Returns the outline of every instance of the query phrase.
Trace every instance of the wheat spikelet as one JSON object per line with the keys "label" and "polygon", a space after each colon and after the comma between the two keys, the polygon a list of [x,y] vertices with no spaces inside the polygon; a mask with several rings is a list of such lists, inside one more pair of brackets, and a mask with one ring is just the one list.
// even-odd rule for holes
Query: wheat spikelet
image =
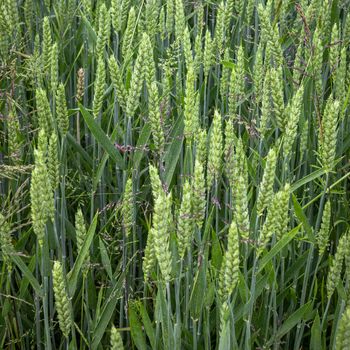
{"label": "wheat spikelet", "polygon": [[327,172],[329,172],[333,169],[336,152],[336,147],[338,128],[338,124],[339,102],[336,100],[334,100],[330,97],[327,101],[322,120],[322,132],[319,133],[319,159],[322,165]]}
{"label": "wheat spikelet", "polygon": [[270,85],[272,97],[274,114],[278,127],[283,131],[285,130],[286,122],[286,117],[284,111],[284,104],[283,89],[282,70],[279,66],[279,68],[271,70],[271,80]]}
{"label": "wheat spikelet", "polygon": [[147,244],[146,245],[145,250],[142,267],[144,275],[144,279],[147,280],[154,269],[157,260],[156,257],[154,242],[154,238],[153,229],[151,228],[148,232],[147,240]]}
{"label": "wheat spikelet", "polygon": [[303,154],[307,149],[308,142],[309,128],[309,124],[307,119],[306,119],[303,124],[301,132],[300,141],[300,153]]}
{"label": "wheat spikelet", "polygon": [[95,118],[97,118],[101,110],[103,103],[104,92],[105,86],[106,73],[105,68],[105,63],[102,57],[101,56],[98,60],[97,68],[96,77],[94,84],[94,90],[93,109],[93,113]]}
{"label": "wheat spikelet", "polygon": [[184,123],[185,127],[184,132],[185,137],[191,142],[191,141],[199,126],[198,115],[198,109],[196,109],[196,103],[197,95],[195,89],[195,82],[196,78],[192,63],[188,68],[186,79],[186,85],[184,113]]}
{"label": "wheat spikelet", "polygon": [[122,11],[120,10],[122,6],[122,0],[111,0],[111,6],[110,10],[111,20],[113,27],[116,32],[118,32],[121,30],[122,26]]}
{"label": "wheat spikelet", "polygon": [[260,233],[259,242],[258,255],[260,255],[267,244],[270,240],[273,235],[275,235],[278,241],[287,229],[289,218],[289,207],[290,187],[287,183],[283,189],[276,193],[271,203],[268,207],[268,213],[264,224]]}
{"label": "wheat spikelet", "polygon": [[[237,60],[235,69],[234,78],[232,85],[230,88],[230,94],[234,94],[232,95],[237,99],[236,102],[240,102],[244,99],[245,93],[245,57],[243,47],[241,44],[238,49],[237,56]],[[231,78],[232,80],[232,75]]]}
{"label": "wheat spikelet", "polygon": [[230,25],[233,17],[232,15],[234,12],[235,8],[236,0],[227,0],[225,3],[225,12],[224,10],[225,18],[224,16],[225,27],[229,33],[230,30]]}
{"label": "wheat spikelet", "polygon": [[[30,190],[31,206],[31,214],[33,226],[33,229],[38,239],[39,245],[42,246],[45,235],[45,226],[48,219],[53,220],[54,212],[54,201],[50,179],[47,169],[45,155],[42,149],[38,148],[35,152],[35,166],[33,171]],[[40,135],[44,135],[44,131],[40,131]]]}
{"label": "wheat spikelet", "polygon": [[96,56],[98,61],[103,57],[104,53],[105,46],[108,42],[109,41],[110,29],[110,18],[108,12],[104,3],[100,6],[99,10],[98,21],[98,32],[96,46]]}
{"label": "wheat spikelet", "polygon": [[152,83],[156,80],[156,72],[154,59],[153,54],[153,46],[150,39],[149,35],[145,32],[142,37],[143,47],[142,53],[143,61],[143,69],[142,73],[143,73],[146,84],[148,90],[152,89],[151,88]]}
{"label": "wheat spikelet", "polygon": [[238,282],[239,274],[239,238],[237,226],[235,218],[232,221],[229,229],[227,249],[224,256],[220,271],[219,278],[219,294],[222,301],[224,301],[228,299],[232,293]]}
{"label": "wheat spikelet", "polygon": [[[341,51],[340,58],[339,66],[336,72],[335,81],[335,98],[339,101],[339,105],[341,110],[343,109],[344,102],[346,98],[347,92],[346,88],[347,66],[346,67],[347,61],[347,47],[343,47]],[[343,118],[343,114],[342,113],[341,118]]]}
{"label": "wheat spikelet", "polygon": [[162,193],[163,190],[162,185],[158,172],[157,168],[151,164],[149,164],[149,168],[150,180],[152,189],[152,193],[154,200],[157,198],[160,193]]}
{"label": "wheat spikelet", "polygon": [[321,78],[323,61],[323,48],[321,40],[319,30],[318,32],[317,28],[313,36],[313,52],[311,64],[312,70],[314,75],[316,91],[319,94],[321,94],[322,88],[322,82]]}
{"label": "wheat spikelet", "polygon": [[266,164],[262,180],[259,187],[259,191],[257,203],[257,211],[260,216],[263,212],[266,207],[271,203],[274,195],[273,188],[275,178],[275,174],[277,159],[277,153],[275,148],[271,148],[268,153],[266,161]]}
{"label": "wheat spikelet", "polygon": [[51,134],[52,126],[52,117],[50,105],[45,91],[40,88],[36,90],[36,99],[37,109],[39,128],[44,130],[46,135],[50,135]]}
{"label": "wheat spikelet", "polygon": [[347,234],[344,234],[340,239],[338,243],[337,250],[336,252],[328,273],[326,286],[327,288],[327,294],[328,300],[332,296],[334,292],[336,287],[340,281],[341,274],[343,266],[344,257],[347,252],[347,242],[348,238],[349,238]]}
{"label": "wheat spikelet", "polygon": [[127,26],[123,36],[122,46],[121,48],[124,61],[128,61],[131,57],[133,48],[133,44],[135,36],[136,20],[136,15],[134,7],[131,7],[128,18]]}
{"label": "wheat spikelet", "polygon": [[[220,83],[220,95],[224,102],[224,100],[227,96],[229,86],[231,71],[231,69],[223,64],[222,71],[222,73]],[[229,48],[226,48],[224,54],[224,62],[229,62],[230,60]]]}
{"label": "wheat spikelet", "polygon": [[123,342],[119,331],[117,330],[115,326],[112,326],[111,330],[110,345],[111,346],[110,349],[113,350],[124,350]]}
{"label": "wheat spikelet", "polygon": [[197,157],[195,162],[194,171],[194,177],[192,185],[193,189],[192,190],[192,200],[193,216],[196,224],[198,228],[201,228],[204,220],[205,215],[206,201],[206,188],[204,172],[204,167],[202,161]]}
{"label": "wheat spikelet", "polygon": [[176,41],[180,42],[182,39],[185,28],[185,15],[184,11],[183,0],[175,0],[175,37]]}
{"label": "wheat spikelet", "polygon": [[12,243],[11,232],[11,226],[4,216],[0,213],[0,246],[3,260],[9,272],[12,270],[11,257],[15,252],[15,250]]}
{"label": "wheat spikelet", "polygon": [[190,66],[193,66],[194,61],[192,52],[191,45],[190,33],[187,25],[186,24],[183,35],[183,39],[182,43],[184,56],[187,69],[190,69]]}
{"label": "wheat spikelet", "polygon": [[325,251],[328,245],[329,234],[330,228],[331,210],[331,206],[330,201],[327,201],[324,207],[324,208],[322,216],[322,222],[321,227],[316,237],[319,251],[319,254],[322,255]]}
{"label": "wheat spikelet", "polygon": [[128,15],[131,10],[130,6],[131,2],[131,0],[122,0],[122,4],[121,13],[122,11],[121,20],[121,28],[123,29],[126,27],[127,23]]}
{"label": "wheat spikelet", "polygon": [[350,348],[350,326],[349,328],[350,322],[350,307],[348,306],[347,306],[341,318],[336,332],[335,339],[335,349],[338,350],[346,350]]}
{"label": "wheat spikelet", "polygon": [[16,111],[14,106],[12,106],[7,120],[8,134],[8,154],[9,158],[13,164],[18,164],[20,160],[21,150],[20,132],[20,128],[19,121],[17,116]]}
{"label": "wheat spikelet", "polygon": [[183,192],[180,210],[178,215],[177,226],[177,232],[178,252],[181,260],[185,255],[187,249],[190,249],[194,226],[192,203],[193,196],[191,192],[191,187],[188,181],[185,181],[183,188]]}
{"label": "wheat spikelet", "polygon": [[339,46],[337,43],[339,40],[339,31],[337,25],[337,23],[334,23],[332,30],[331,37],[331,41],[329,51],[329,61],[330,69],[333,75],[337,71],[339,59]]}
{"label": "wheat spikelet", "polygon": [[215,45],[217,63],[219,63],[221,59],[221,56],[223,49],[225,38],[225,6],[223,0],[219,5],[216,19],[216,23],[214,35],[214,47]]}
{"label": "wheat spikelet", "polygon": [[157,30],[157,19],[160,9],[159,11],[158,1],[156,0],[148,0],[146,4],[145,12],[146,22],[146,30],[152,44],[152,47],[154,47],[155,41],[155,37]]}
{"label": "wheat spikelet", "polygon": [[25,22],[28,32],[31,32],[32,28],[33,14],[33,0],[26,0],[24,3],[24,14]]}
{"label": "wheat spikelet", "polygon": [[295,139],[297,135],[297,128],[299,121],[300,115],[302,111],[304,89],[302,85],[298,90],[293,98],[291,103],[290,108],[287,109],[289,117],[287,119],[284,138],[283,143],[283,151],[285,159],[289,159]]}
{"label": "wheat spikelet", "polygon": [[59,76],[58,69],[58,47],[57,43],[54,43],[51,49],[50,62],[50,69],[51,91],[53,95],[55,95],[58,84],[58,74]]}
{"label": "wheat spikelet", "polygon": [[52,47],[52,42],[50,25],[48,17],[44,17],[42,30],[43,34],[42,47],[42,57],[43,71],[46,72],[48,67],[49,67]]}
{"label": "wheat spikelet", "polygon": [[144,79],[146,79],[147,84],[147,88],[150,89],[151,85],[155,78],[154,66],[153,57],[150,58],[150,41],[148,36],[145,32],[143,34],[137,57],[135,64],[130,85],[129,93],[127,98],[126,111],[127,116],[132,117],[134,114],[139,104],[139,96],[141,92]]}
{"label": "wheat spikelet", "polygon": [[168,34],[168,38],[172,34],[174,29],[175,11],[175,5],[174,0],[167,0],[166,3],[166,30]]}
{"label": "wheat spikelet", "polygon": [[134,202],[132,184],[132,178],[129,178],[126,183],[123,197],[121,213],[122,215],[123,228],[126,236],[129,236],[131,232],[132,226],[134,222]]}
{"label": "wheat spikelet", "polygon": [[153,82],[150,89],[149,94],[149,103],[148,107],[149,115],[149,119],[151,126],[152,132],[152,136],[154,141],[155,147],[158,153],[158,154],[162,154],[164,150],[165,141],[164,134],[162,127],[161,120],[159,105],[159,99],[160,101],[157,83]]}
{"label": "wheat spikelet", "polygon": [[213,41],[210,33],[207,29],[205,36],[205,40],[203,58],[203,64],[204,74],[206,78],[208,77],[211,67],[213,60]]}
{"label": "wheat spikelet", "polygon": [[55,261],[53,267],[52,273],[53,279],[53,287],[55,299],[55,304],[58,318],[59,322],[59,326],[64,336],[68,339],[73,323],[71,311],[70,301],[66,290],[62,265],[59,261]]}
{"label": "wheat spikelet", "polygon": [[16,1],[12,0],[4,0],[5,5],[4,7],[6,19],[8,33],[11,35],[15,32],[19,30],[19,23],[20,23],[18,11],[18,6]]}
{"label": "wheat spikelet", "polygon": [[159,15],[157,32],[160,36],[161,40],[164,40],[166,37],[166,25],[165,10],[165,6],[161,7]]}
{"label": "wheat spikelet", "polygon": [[67,107],[66,100],[64,84],[60,83],[57,89],[56,98],[56,115],[58,128],[61,134],[64,136],[67,134],[69,127],[69,120]]}
{"label": "wheat spikelet", "polygon": [[52,185],[52,190],[55,190],[58,186],[60,182],[60,166],[58,158],[58,154],[57,143],[58,141],[56,132],[53,132],[50,137],[49,141],[48,154],[48,162],[47,167],[50,179],[51,187]]}
{"label": "wheat spikelet", "polygon": [[256,101],[257,105],[261,102],[264,91],[263,85],[264,83],[264,76],[265,74],[264,69],[265,69],[263,61],[263,49],[261,43],[258,47],[257,53],[255,59],[254,66],[253,83]]}
{"label": "wheat spikelet", "polygon": [[172,225],[168,224],[172,222],[171,203],[171,195],[159,194],[155,201],[153,219],[152,233],[155,253],[162,275],[165,281],[169,283],[171,275],[172,257],[169,245],[170,231]]}
{"label": "wheat spikelet", "polygon": [[[76,232],[77,248],[77,253],[79,254],[82,248],[86,238],[87,232],[86,226],[84,221],[84,217],[81,208],[79,207],[75,215],[75,228]],[[90,259],[88,254],[87,254],[83,265],[82,268],[83,273],[86,277],[87,271],[88,273]]]}
{"label": "wheat spikelet", "polygon": [[205,167],[207,159],[207,134],[205,129],[200,129],[196,134],[195,136],[196,140],[196,159],[198,159],[204,167]]}
{"label": "wheat spikelet", "polygon": [[115,89],[118,100],[119,103],[123,110],[126,110],[126,104],[127,98],[125,85],[124,85],[122,76],[121,71],[117,62],[114,56],[110,56],[110,57],[108,62],[110,75]]}
{"label": "wheat spikelet", "polygon": [[236,165],[234,175],[234,187],[233,191],[234,203],[234,210],[237,224],[239,232],[241,236],[244,240],[248,240],[249,238],[250,225],[248,205],[248,179],[247,162],[243,146],[242,140],[238,138],[236,148]]}
{"label": "wheat spikelet", "polygon": [[206,185],[211,186],[214,179],[217,180],[220,173],[221,165],[222,160],[221,159],[223,150],[222,139],[222,118],[218,111],[215,111],[212,126],[210,137],[210,143],[208,159],[207,170],[207,179],[208,181]]}

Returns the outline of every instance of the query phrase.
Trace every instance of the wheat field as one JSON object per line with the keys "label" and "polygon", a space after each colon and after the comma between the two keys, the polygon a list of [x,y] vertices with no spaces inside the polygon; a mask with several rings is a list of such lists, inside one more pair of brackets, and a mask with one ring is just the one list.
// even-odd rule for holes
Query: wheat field
{"label": "wheat field", "polygon": [[350,110],[350,4],[348,0],[84,0],[0,0],[0,349],[111,349],[166,350],[305,349],[350,350],[350,190]]}

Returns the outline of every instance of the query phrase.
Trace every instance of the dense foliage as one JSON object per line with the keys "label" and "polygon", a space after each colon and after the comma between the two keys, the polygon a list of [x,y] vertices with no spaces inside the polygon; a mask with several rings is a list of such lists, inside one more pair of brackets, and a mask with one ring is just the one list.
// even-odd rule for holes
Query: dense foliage
{"label": "dense foliage", "polygon": [[0,0],[0,349],[9,349],[273,349],[350,349],[350,308],[348,301],[350,284],[349,177],[350,126],[348,104],[350,96],[350,8],[347,0],[229,0],[223,1],[145,0]]}

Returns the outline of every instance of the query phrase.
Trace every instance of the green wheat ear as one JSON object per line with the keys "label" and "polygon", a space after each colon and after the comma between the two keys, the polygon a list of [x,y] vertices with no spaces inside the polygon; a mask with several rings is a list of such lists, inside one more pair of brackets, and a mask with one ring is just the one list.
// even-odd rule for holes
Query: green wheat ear
{"label": "green wheat ear", "polygon": [[50,182],[53,190],[57,189],[58,186],[60,182],[60,166],[58,158],[58,151],[57,144],[58,140],[56,132],[53,132],[49,140],[48,155],[48,171],[50,178]]}
{"label": "green wheat ear", "polygon": [[319,133],[319,159],[322,165],[327,172],[329,172],[333,169],[336,152],[336,148],[338,129],[338,124],[339,102],[330,98],[329,98],[326,105],[323,116],[322,121],[322,128]]}
{"label": "green wheat ear", "polygon": [[7,120],[8,134],[8,154],[9,158],[13,164],[18,164],[20,161],[21,151],[20,130],[20,126],[15,107],[12,107]]}
{"label": "green wheat ear", "polygon": [[183,38],[183,34],[185,29],[185,15],[184,11],[183,0],[175,0],[175,39],[180,42]]}
{"label": "green wheat ear", "polygon": [[164,152],[165,140],[162,124],[159,103],[160,105],[160,100],[157,83],[153,82],[150,89],[149,94],[149,102],[148,107],[149,115],[149,119],[152,131],[152,135],[154,142],[156,150],[160,156]]}
{"label": "green wheat ear", "polygon": [[218,10],[214,35],[214,47],[215,47],[217,63],[220,63],[224,45],[225,43],[225,6],[223,1],[221,1],[218,7]]}
{"label": "green wheat ear", "polygon": [[262,214],[264,210],[272,201],[274,193],[273,191],[273,187],[275,179],[275,174],[277,159],[277,153],[275,148],[271,148],[267,156],[265,169],[261,183],[259,187],[259,191],[257,205],[257,211],[259,215],[263,215]]}
{"label": "green wheat ear", "polygon": [[193,196],[190,185],[188,181],[185,181],[183,188],[183,192],[180,210],[178,215],[177,226],[177,232],[178,250],[180,258],[183,259],[187,250],[190,250],[194,227],[193,214],[193,199],[192,201]]}
{"label": "green wheat ear", "polygon": [[210,33],[209,30],[207,30],[205,36],[205,43],[203,57],[203,64],[204,74],[206,78],[208,77],[213,61],[213,41]]}
{"label": "green wheat ear", "polygon": [[58,128],[61,134],[61,135],[65,136],[67,134],[69,127],[69,120],[67,107],[66,100],[64,84],[60,83],[57,89],[56,100],[56,115]]}
{"label": "green wheat ear", "polygon": [[45,91],[40,88],[36,90],[36,100],[37,108],[38,120],[39,128],[44,130],[47,136],[51,134],[52,126],[52,117],[50,105]]}
{"label": "green wheat ear", "polygon": [[184,121],[185,127],[184,132],[185,136],[190,142],[197,131],[199,126],[198,109],[196,103],[197,93],[196,95],[195,86],[196,78],[193,66],[191,63],[188,68],[186,79],[186,86],[184,114]]}
{"label": "green wheat ear", "polygon": [[49,66],[51,60],[50,60],[52,49],[52,42],[50,25],[48,16],[47,18],[46,16],[43,21],[43,27],[42,31],[43,31],[42,52],[42,58],[43,70],[46,72]]}
{"label": "green wheat ear", "polygon": [[96,46],[96,55],[98,60],[102,58],[104,54],[105,46],[108,42],[110,34],[110,17],[106,8],[106,7],[104,3],[100,6],[98,20],[98,32]]}
{"label": "green wheat ear", "polygon": [[336,332],[335,341],[336,344],[335,349],[338,350],[345,350],[350,348],[350,306],[348,305],[345,310],[341,318]]}
{"label": "green wheat ear", "polygon": [[223,302],[228,299],[236,286],[238,282],[239,274],[239,266],[240,262],[239,257],[239,237],[237,225],[235,218],[234,218],[230,226],[228,236],[228,243],[227,248],[220,271],[219,286],[219,294]]}
{"label": "green wheat ear", "polygon": [[101,110],[103,103],[104,92],[105,86],[106,73],[105,68],[105,64],[104,60],[101,56],[98,60],[97,68],[96,77],[94,85],[94,90],[93,109],[93,113],[95,118],[97,118]]}
{"label": "green wheat ear", "polygon": [[133,48],[133,44],[135,40],[136,22],[136,13],[134,7],[131,7],[129,12],[127,26],[125,31],[123,35],[123,39],[121,48],[122,52],[122,56],[125,63],[126,62],[131,59]]}
{"label": "green wheat ear", "polygon": [[132,178],[129,178],[126,183],[122,202],[122,207],[121,211],[122,215],[123,228],[125,232],[126,238],[130,235],[132,227],[134,220],[134,200],[132,184]]}
{"label": "green wheat ear", "polygon": [[207,169],[207,173],[208,179],[207,186],[211,186],[214,180],[218,180],[218,175],[219,177],[222,161],[223,146],[222,127],[222,118],[218,111],[215,111],[214,116],[212,128],[210,136],[210,144],[209,151]]}
{"label": "green wheat ear", "polygon": [[171,230],[173,225],[172,222],[173,222],[171,210],[171,194],[167,195],[163,192],[156,198],[154,206],[152,233],[155,253],[161,272],[162,276],[166,282],[170,282],[172,267],[172,255],[170,249],[169,243]]}
{"label": "green wheat ear", "polygon": [[243,239],[247,242],[249,238],[250,228],[249,211],[248,204],[248,174],[247,161],[243,144],[241,137],[237,141],[236,147],[235,164],[236,164],[233,177],[234,178],[232,191],[234,199],[234,210],[237,222],[238,229],[240,234]]}
{"label": "green wheat ear", "polygon": [[206,200],[206,187],[203,162],[202,164],[201,159],[197,157],[195,162],[194,173],[194,177],[192,185],[192,202],[193,216],[196,224],[199,229],[201,229],[205,218]]}
{"label": "green wheat ear", "polygon": [[286,184],[280,191],[275,194],[271,203],[268,207],[268,211],[266,219],[260,233],[259,242],[258,255],[261,254],[274,234],[277,240],[281,239],[282,235],[287,232],[288,225],[289,221],[289,207],[290,189],[290,185]]}
{"label": "green wheat ear", "polygon": [[319,250],[319,254],[322,255],[325,251],[328,245],[330,227],[331,213],[331,205],[329,199],[325,204],[322,216],[322,222],[321,227],[316,237]]}
{"label": "green wheat ear", "polygon": [[148,232],[147,241],[145,249],[142,267],[145,281],[149,278],[156,265],[156,256],[154,244],[154,238],[153,229],[151,228]]}
{"label": "green wheat ear", "polygon": [[68,338],[73,324],[70,301],[67,293],[64,279],[64,275],[62,265],[59,261],[55,261],[53,267],[52,273],[53,277],[53,287],[55,299],[55,304],[58,318],[59,322],[59,326],[65,338]]}
{"label": "green wheat ear", "polygon": [[145,15],[145,24],[146,30],[150,38],[152,45],[152,47],[154,47],[155,41],[155,37],[157,30],[158,21],[157,20],[159,12],[160,12],[159,3],[157,0],[150,0],[146,2]]}
{"label": "green wheat ear", "polygon": [[[46,223],[50,218],[53,222],[55,208],[54,205],[54,199],[49,175],[46,164],[46,158],[42,149],[39,148],[34,151],[35,157],[35,166],[32,175],[30,191],[31,205],[31,215],[34,233],[37,235],[39,245],[42,246],[45,238],[45,229]],[[43,139],[44,132],[40,131],[41,137]]]}
{"label": "green wheat ear", "polygon": [[284,108],[283,85],[282,70],[280,66],[279,68],[271,70],[271,83],[270,85],[273,103],[273,108],[277,125],[283,131],[285,130],[286,124],[287,119],[284,113]]}
{"label": "green wheat ear", "polygon": [[349,238],[348,234],[344,234],[340,239],[338,243],[337,250],[329,270],[327,278],[327,296],[329,300],[334,292],[336,287],[340,280],[341,274],[343,267],[344,258],[347,253],[347,242]]}
{"label": "green wheat ear", "polygon": [[123,80],[121,69],[118,64],[113,54],[108,60],[110,77],[114,86],[117,98],[119,103],[121,107],[125,112],[126,109],[126,104],[127,98],[126,89]]}
{"label": "green wheat ear", "polygon": [[110,343],[110,349],[113,350],[123,350],[124,348],[122,339],[120,333],[116,328],[115,326],[112,326],[111,330]]}
{"label": "green wheat ear", "polygon": [[288,111],[288,115],[285,132],[283,144],[283,151],[285,159],[289,159],[297,134],[297,129],[299,122],[300,117],[302,110],[303,102],[304,88],[305,87],[301,86],[296,93],[292,100],[290,108],[285,109]]}
{"label": "green wheat ear", "polygon": [[[139,103],[140,94],[142,89],[143,82],[145,78],[145,74],[149,71],[148,70],[145,64],[146,56],[149,55],[148,46],[149,38],[147,34],[143,32],[143,34],[139,48],[132,75],[128,97],[127,98],[126,113],[128,117],[132,117],[138,107]],[[148,85],[149,87],[154,80],[154,76]]]}
{"label": "green wheat ear", "polygon": [[58,67],[58,47],[57,43],[54,43],[51,49],[50,60],[50,71],[51,87],[52,95],[55,96],[57,87],[58,85],[58,74],[59,76]]}
{"label": "green wheat ear", "polygon": [[[78,208],[78,209],[75,215],[75,225],[77,244],[77,253],[79,254],[82,248],[86,238],[87,232],[83,214],[81,208]],[[83,274],[85,277],[88,272],[89,267],[89,263],[90,259],[88,254],[86,257],[82,268]]]}
{"label": "green wheat ear", "polygon": [[0,246],[2,253],[3,260],[7,269],[9,272],[12,270],[11,257],[15,252],[14,246],[13,246],[12,242],[11,231],[11,227],[10,225],[3,215],[0,212]]}
{"label": "green wheat ear", "polygon": [[120,9],[122,5],[122,0],[111,0],[111,7],[110,12],[112,24],[115,31],[118,32],[121,30],[122,26],[122,12]]}

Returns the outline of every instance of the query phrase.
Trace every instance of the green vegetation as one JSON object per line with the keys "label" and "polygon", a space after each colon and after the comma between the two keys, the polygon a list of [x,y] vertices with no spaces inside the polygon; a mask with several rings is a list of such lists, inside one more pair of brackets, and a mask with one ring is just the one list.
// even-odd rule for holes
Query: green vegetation
{"label": "green vegetation", "polygon": [[350,96],[350,8],[347,0],[230,0],[222,1],[146,0],[0,0],[0,349],[146,349],[159,350],[312,349],[350,349],[350,238],[349,223],[350,128],[348,104]]}

